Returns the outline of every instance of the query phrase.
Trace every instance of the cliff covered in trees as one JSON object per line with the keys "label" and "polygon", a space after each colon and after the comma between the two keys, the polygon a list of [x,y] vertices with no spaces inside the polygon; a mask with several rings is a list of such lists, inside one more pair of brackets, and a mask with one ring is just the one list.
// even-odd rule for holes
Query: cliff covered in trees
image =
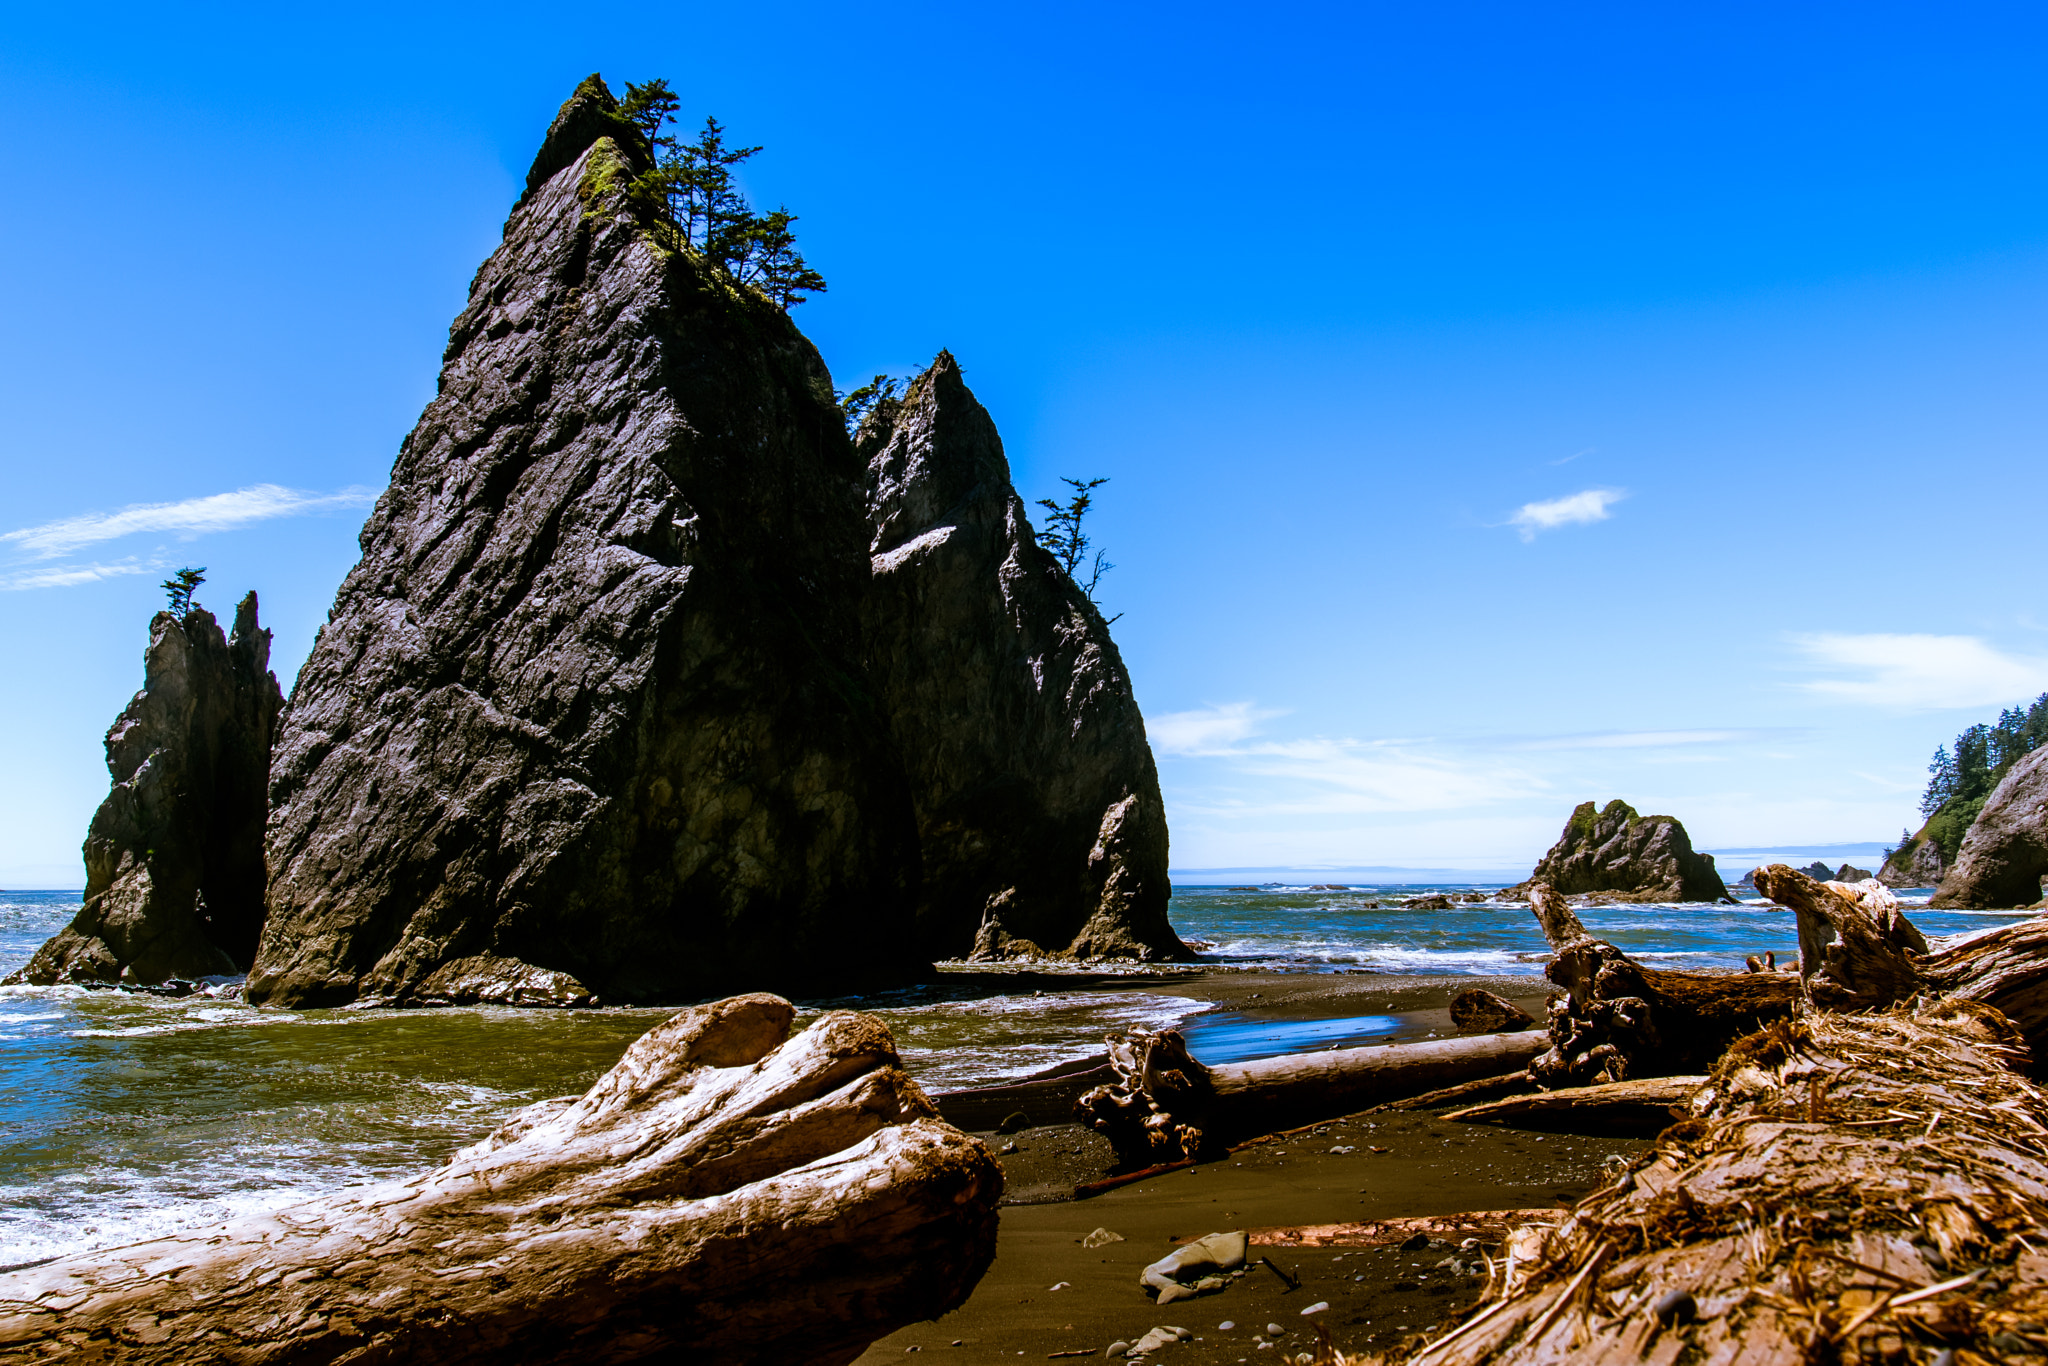
{"label": "cliff covered in trees", "polygon": [[2029,708],[2005,708],[1995,724],[1977,724],[1965,730],[1951,744],[1939,747],[1929,766],[1930,778],[1919,805],[1925,823],[1917,832],[1903,833],[1898,847],[1889,852],[1879,876],[1892,885],[1930,885],[1941,880],[1955,863],[1967,835],[1996,788],[2024,757],[2048,744],[2048,693],[2042,694]]}

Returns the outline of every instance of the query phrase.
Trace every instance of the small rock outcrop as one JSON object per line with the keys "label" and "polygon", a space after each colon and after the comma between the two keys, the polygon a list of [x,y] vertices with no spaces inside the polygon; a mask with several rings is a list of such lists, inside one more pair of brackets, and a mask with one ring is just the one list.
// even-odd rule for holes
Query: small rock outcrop
{"label": "small rock outcrop", "polygon": [[565,104],[450,336],[437,394],[406,441],[283,719],[273,766],[268,919],[248,988],[251,1000],[304,1007],[364,1000],[546,1004],[678,1001],[767,986],[795,994],[868,989],[916,977],[917,832],[886,716],[862,668],[859,619],[870,576],[861,471],[821,357],[780,309],[669,242],[628,190],[650,152],[594,75]]}
{"label": "small rock outcrop", "polygon": [[1872,878],[1873,874],[1868,870],[1858,868],[1851,864],[1845,862],[1831,875],[1831,880],[1846,882],[1858,882]]}
{"label": "small rock outcrop", "polygon": [[1891,887],[1938,887],[1950,867],[1939,842],[1924,828],[1888,857],[1877,874],[1878,880]]}
{"label": "small rock outcrop", "polygon": [[2023,757],[1996,786],[1963,839],[1953,867],[1942,880],[1929,906],[1949,908],[1996,908],[2028,906],[2043,898],[2041,877],[2048,872],[2048,746]]}
{"label": "small rock outcrop", "polygon": [[160,611],[151,622],[143,685],[104,738],[113,788],[92,819],[83,849],[87,878],[82,908],[69,926],[44,944],[10,982],[125,982],[141,984],[239,974],[252,964],[263,919],[265,882],[263,847],[269,756],[282,696],[268,665],[270,632],[259,627],[257,596],[252,592],[239,604],[231,635],[225,636],[212,613],[194,606],[181,617]]}
{"label": "small rock outcrop", "polygon": [[881,404],[864,422],[856,445],[866,461],[873,579],[864,616],[870,666],[910,782],[922,849],[923,887],[917,910],[920,951],[934,958],[1029,956],[1191,958],[1168,922],[1167,830],[1156,770],[1128,674],[1100,611],[1034,538],[993,421],[966,386],[953,356],[943,352],[901,400]]}
{"label": "small rock outcrop", "polygon": [[1598,811],[1592,802],[1581,803],[1574,811],[1559,840],[1538,864],[1530,879],[1503,894],[1508,899],[1527,899],[1533,886],[1542,882],[1564,895],[1603,893],[1616,900],[1638,902],[1717,901],[1727,897],[1727,890],[1714,865],[1713,856],[1694,851],[1682,823],[1666,815],[1639,816],[1627,803],[1617,799]]}

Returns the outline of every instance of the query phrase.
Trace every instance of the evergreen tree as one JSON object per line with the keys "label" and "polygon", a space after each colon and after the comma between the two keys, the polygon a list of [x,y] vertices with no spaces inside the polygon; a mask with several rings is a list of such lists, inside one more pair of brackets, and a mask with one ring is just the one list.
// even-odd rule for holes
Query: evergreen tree
{"label": "evergreen tree", "polygon": [[1062,482],[1070,487],[1072,495],[1064,505],[1050,499],[1037,499],[1037,505],[1047,510],[1047,527],[1039,542],[1054,556],[1061,568],[1091,602],[1096,604],[1095,591],[1102,576],[1114,568],[1099,549],[1094,553],[1089,579],[1081,581],[1078,572],[1092,544],[1083,527],[1085,517],[1092,506],[1092,490],[1110,481],[1106,477],[1084,480],[1062,477]]}
{"label": "evergreen tree", "polygon": [[761,146],[727,147],[725,127],[709,116],[695,140],[687,143],[667,130],[681,104],[664,79],[637,85],[630,83],[618,112],[644,134],[654,155],[655,167],[635,178],[631,193],[674,233],[677,245],[714,264],[737,283],[755,288],[786,311],[812,294],[826,291],[826,280],[797,251],[791,226],[797,218],[784,208],[756,215],[735,180],[735,169],[761,151]]}
{"label": "evergreen tree", "polygon": [[182,568],[171,578],[159,585],[166,590],[169,598],[168,610],[175,616],[181,619],[193,608],[192,594],[204,580],[205,568]]}
{"label": "evergreen tree", "polygon": [[849,434],[857,431],[861,421],[868,411],[880,403],[894,399],[903,381],[885,374],[876,374],[869,382],[847,393],[834,393],[844,413]]}
{"label": "evergreen tree", "polygon": [[1921,800],[1920,809],[1923,817],[1930,817],[1955,795],[1957,780],[1956,767],[1946,746],[1939,746],[1929,766],[1930,780]]}

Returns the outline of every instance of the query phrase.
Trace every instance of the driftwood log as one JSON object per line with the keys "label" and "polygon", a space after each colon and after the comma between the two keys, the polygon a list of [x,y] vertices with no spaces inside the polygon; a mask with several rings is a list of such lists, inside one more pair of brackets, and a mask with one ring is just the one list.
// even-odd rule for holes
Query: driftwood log
{"label": "driftwood log", "polygon": [[1528,1129],[1598,1135],[1655,1136],[1669,1126],[1708,1078],[1684,1075],[1641,1079],[1541,1092],[1477,1104],[1445,1114],[1446,1121],[1499,1124]]}
{"label": "driftwood log", "polygon": [[2048,1350],[2048,1099],[2022,1072],[2027,1052],[2004,1017],[1975,1002],[1940,1001],[1880,1014],[1814,1014],[1779,1022],[1731,1047],[1693,1102],[1694,1116],[1675,1126],[1632,1169],[1581,1202],[1561,1226],[1524,1228],[1511,1235],[1479,1307],[1454,1328],[1392,1354],[1413,1366],[1714,1362],[2045,1362]]}
{"label": "driftwood log", "polygon": [[1179,1031],[1134,1030],[1108,1038],[1109,1058],[1117,1079],[1087,1091],[1075,1104],[1080,1121],[1109,1137],[1122,1165],[1140,1167],[1194,1159],[1242,1138],[1352,1113],[1378,1103],[1476,1079],[1517,1072],[1545,1045],[1545,1037],[1533,1032],[1484,1035],[1407,1044],[1330,1050],[1207,1067],[1191,1056]]}
{"label": "driftwood log", "polygon": [[1701,1072],[1736,1038],[1792,1013],[1800,985],[1788,975],[1745,973],[1711,975],[1666,971],[1644,967],[1611,944],[1590,935],[1562,894],[1539,882],[1530,889],[1531,908],[1554,954],[1545,976],[1564,991],[1549,1003],[1549,1049],[1529,1064],[1532,1075],[1545,1088],[1576,1087],[1653,1076]]}
{"label": "driftwood log", "polygon": [[894,1328],[941,1314],[964,1300],[992,1259],[1003,1173],[984,1145],[943,1123],[899,1063],[887,1026],[872,1016],[831,1011],[791,1038],[792,1005],[774,996],[748,995],[684,1011],[643,1036],[586,1094],[533,1106],[435,1171],[195,1232],[82,1255],[0,1277],[0,1358],[9,1362],[232,1363],[609,1363],[664,1357],[701,1363],[846,1363]]}

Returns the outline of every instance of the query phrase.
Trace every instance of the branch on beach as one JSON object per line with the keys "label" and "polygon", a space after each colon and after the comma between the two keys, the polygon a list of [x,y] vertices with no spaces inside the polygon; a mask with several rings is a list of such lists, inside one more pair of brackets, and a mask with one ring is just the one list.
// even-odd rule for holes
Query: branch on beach
{"label": "branch on beach", "polygon": [[875,1017],[835,1010],[788,1038],[794,1007],[778,997],[752,994],[686,1010],[644,1035],[584,1096],[541,1102],[432,1172],[173,1237],[85,1254],[0,1277],[0,1357],[10,1361],[160,1363],[241,1359],[286,1366],[343,1360],[581,1366],[670,1356],[702,1363],[849,1363],[882,1335],[961,1305],[993,1258],[1003,1172],[985,1146],[941,1121],[924,1093],[902,1069],[886,1026]]}

